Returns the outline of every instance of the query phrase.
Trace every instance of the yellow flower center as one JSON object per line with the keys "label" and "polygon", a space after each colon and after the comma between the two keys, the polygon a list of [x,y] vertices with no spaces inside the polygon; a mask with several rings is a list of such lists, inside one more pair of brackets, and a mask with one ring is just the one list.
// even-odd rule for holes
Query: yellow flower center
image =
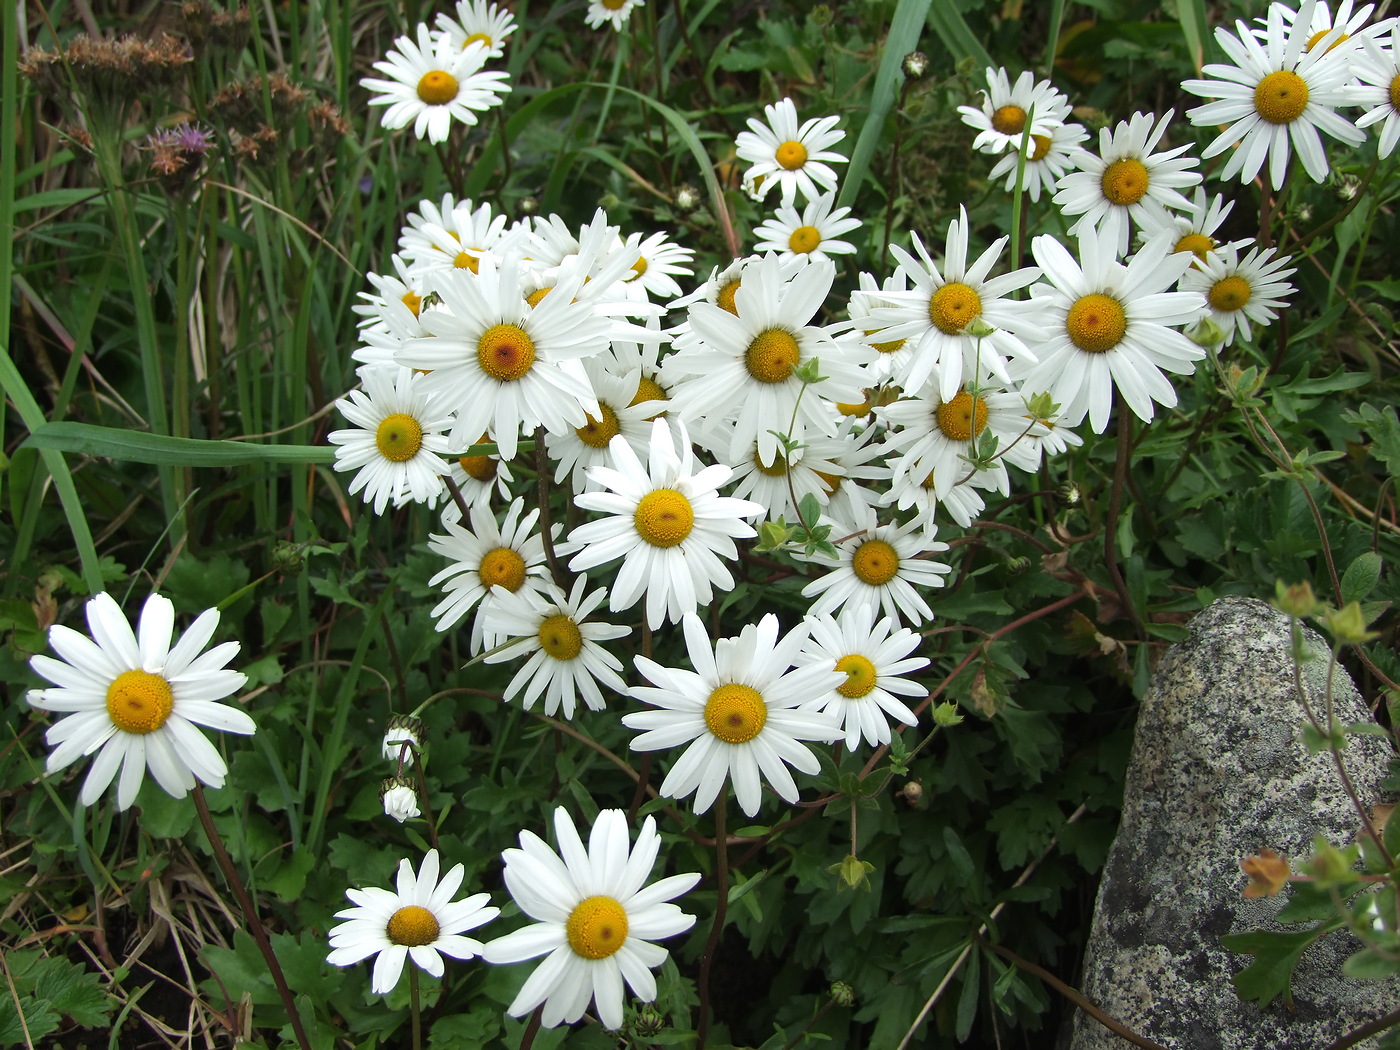
{"label": "yellow flower center", "polygon": [[1230,275],[1216,282],[1209,291],[1208,298],[1212,307],[1221,312],[1232,312],[1240,310],[1249,302],[1252,292],[1251,287],[1246,279],[1237,275]]}
{"label": "yellow flower center", "polygon": [[653,546],[668,548],[680,544],[691,532],[694,522],[694,512],[689,500],[681,493],[673,489],[661,488],[652,491],[642,497],[634,514],[634,525],[640,537]]}
{"label": "yellow flower center", "polygon": [[994,130],[1005,135],[1016,135],[1023,132],[1027,117],[1026,110],[1014,104],[1008,104],[1000,107],[992,113],[991,124]]}
{"label": "yellow flower center", "polygon": [[1052,147],[1052,138],[1048,136],[1038,135],[1032,134],[1033,150],[1029,159],[1033,162],[1043,160],[1048,154]]}
{"label": "yellow flower center", "polygon": [[431,944],[439,937],[440,926],[435,916],[429,909],[416,905],[409,905],[400,908],[391,916],[387,925],[386,934],[391,943],[409,947]]}
{"label": "yellow flower center", "polygon": [[413,314],[417,317],[421,309],[422,297],[410,290],[402,296],[401,301]]}
{"label": "yellow flower center", "polygon": [[759,472],[765,475],[775,477],[783,477],[788,473],[789,467],[785,455],[779,451],[775,451],[773,463],[764,464],[756,445],[752,460]]}
{"label": "yellow flower center", "polygon": [[779,145],[775,152],[775,159],[782,168],[789,171],[801,168],[805,163],[808,157],[808,152],[805,146],[799,142],[789,140]]}
{"label": "yellow flower center", "polygon": [[122,672],[107,689],[106,705],[109,718],[118,729],[126,733],[143,735],[158,730],[165,724],[173,709],[173,695],[169,682],[162,676],[139,669]]}
{"label": "yellow flower center", "polygon": [[400,413],[388,415],[376,428],[376,444],[381,454],[392,462],[404,462],[413,458],[422,447],[422,432],[420,424],[412,416]]}
{"label": "yellow flower center", "polygon": [[581,632],[573,619],[562,613],[545,618],[539,627],[538,636],[541,647],[548,656],[558,661],[571,661],[578,657],[582,649],[583,643]]}
{"label": "yellow flower center", "polygon": [[820,233],[816,227],[805,225],[795,229],[789,237],[789,249],[795,253],[802,254],[808,254],[814,251],[820,246],[822,238]]}
{"label": "yellow flower center", "polygon": [[854,552],[852,563],[853,572],[860,581],[870,586],[880,586],[887,583],[896,576],[900,564],[898,555],[892,545],[885,541],[877,539],[864,541]]}
{"label": "yellow flower center", "polygon": [[458,81],[450,73],[440,70],[432,70],[422,76],[417,87],[417,95],[422,102],[429,105],[443,105],[457,98],[459,88]]}
{"label": "yellow flower center", "polygon": [[713,735],[726,743],[735,744],[747,743],[759,735],[766,722],[767,708],[761,694],[752,688],[739,684],[726,684],[713,690],[705,705],[704,715],[707,726]]}
{"label": "yellow flower center", "polygon": [[614,11],[619,10],[626,4],[627,0],[602,0],[603,5],[606,9]]}
{"label": "yellow flower center", "polygon": [[585,426],[576,428],[576,433],[581,442],[592,448],[606,448],[613,437],[620,433],[620,428],[616,414],[610,406],[600,402],[599,406],[602,413],[601,420],[587,413]]}
{"label": "yellow flower center", "polygon": [[750,344],[745,355],[745,363],[750,376],[761,382],[771,384],[782,382],[791,376],[793,367],[800,359],[800,349],[794,336],[785,330],[774,328],[759,333]]}
{"label": "yellow flower center", "polygon": [[[663,387],[652,378],[645,376],[639,378],[637,392],[627,407],[631,407],[646,401],[665,401],[669,400],[668,394]],[[657,417],[649,417],[649,421]]]}
{"label": "yellow flower center", "polygon": [[[625,909],[615,899],[604,896],[593,896],[581,901],[572,911],[566,923],[567,938],[571,947],[578,955],[591,960],[599,960],[611,956],[623,946],[627,937],[629,925]],[[615,10],[626,0],[603,0],[604,4]]]}
{"label": "yellow flower center", "polygon": [[1137,158],[1125,158],[1113,162],[1106,167],[1101,180],[1102,191],[1106,199],[1112,203],[1121,206],[1133,204],[1140,200],[1147,192],[1149,184],[1149,176],[1145,165]]}
{"label": "yellow flower center", "polygon": [[478,344],[478,362],[482,371],[492,378],[502,381],[515,381],[521,379],[530,371],[535,359],[535,345],[527,333],[518,326],[511,324],[498,324],[487,330],[481,337]]}
{"label": "yellow flower center", "polygon": [[[1305,51],[1310,51],[1327,36],[1328,33],[1333,32],[1336,26],[1319,30],[1310,36],[1305,46]],[[1343,33],[1326,49],[1328,53],[1349,38],[1349,34]]]}
{"label": "yellow flower center", "polygon": [[860,403],[851,403],[837,402],[836,405],[838,412],[845,416],[856,417],[865,416],[869,414],[871,410],[871,405],[868,396],[866,400]]}
{"label": "yellow flower center", "polygon": [[488,48],[493,47],[493,39],[487,34],[478,32],[470,35],[466,38],[463,44],[463,50],[474,43],[482,43]]}
{"label": "yellow flower center", "polygon": [[984,430],[987,424],[988,412],[985,400],[979,397],[975,399],[966,391],[961,391],[952,400],[939,404],[936,410],[936,419],[939,430],[949,439],[957,441],[970,441]]}
{"label": "yellow flower center", "polygon": [[517,551],[509,547],[498,547],[485,554],[482,558],[477,571],[482,584],[488,589],[494,585],[499,585],[512,592],[516,591],[523,585],[526,575],[527,569],[525,560]]}
{"label": "yellow flower center", "polygon": [[930,319],[940,331],[950,335],[959,334],[974,319],[980,315],[982,307],[980,297],[976,291],[965,283],[951,282],[940,286],[931,297],[928,310]]}
{"label": "yellow flower center", "polygon": [[1091,293],[1076,300],[1069,310],[1066,324],[1067,332],[1072,342],[1081,350],[1092,353],[1103,353],[1115,347],[1124,336],[1126,329],[1126,315],[1121,303],[1112,297],[1101,293]]}
{"label": "yellow flower center", "polygon": [[[881,342],[872,342],[870,345],[880,353],[894,353],[903,347],[908,340],[904,339]],[[878,334],[878,330],[866,331],[866,336],[872,336]]]}
{"label": "yellow flower center", "polygon": [[1212,238],[1204,234],[1192,232],[1182,237],[1176,244],[1174,250],[1176,252],[1190,251],[1199,259],[1204,261],[1208,253],[1214,249],[1215,243]]}
{"label": "yellow flower center", "polygon": [[1308,104],[1309,92],[1307,84],[1297,73],[1285,69],[1265,75],[1256,87],[1254,97],[1254,108],[1264,120],[1274,124],[1287,124],[1301,116]]}
{"label": "yellow flower center", "polygon": [[454,268],[467,270],[474,274],[478,273],[479,267],[478,258],[465,250],[461,250],[455,255],[453,264]]}
{"label": "yellow flower center", "polygon": [[532,309],[536,306],[553,290],[553,286],[548,286],[531,291],[525,298],[528,304]]}
{"label": "yellow flower center", "polygon": [[468,476],[480,482],[488,482],[493,480],[497,473],[497,462],[489,456],[463,456],[458,459],[459,464]]}
{"label": "yellow flower center", "polygon": [[872,661],[860,654],[849,654],[836,661],[835,670],[843,672],[848,676],[845,683],[837,687],[838,693],[849,699],[857,699],[865,697],[876,687],[877,671]]}
{"label": "yellow flower center", "polygon": [[1389,100],[1393,109],[1400,111],[1400,75],[1397,75],[1391,82],[1389,89]]}
{"label": "yellow flower center", "polygon": [[741,281],[736,279],[728,282],[718,291],[716,298],[716,304],[721,308],[734,315],[739,316],[736,301],[736,294],[741,285]]}

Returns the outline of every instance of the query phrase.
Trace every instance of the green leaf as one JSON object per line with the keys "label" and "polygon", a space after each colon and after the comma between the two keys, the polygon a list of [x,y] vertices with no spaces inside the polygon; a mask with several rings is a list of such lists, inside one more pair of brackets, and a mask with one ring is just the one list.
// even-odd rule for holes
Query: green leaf
{"label": "green leaf", "polygon": [[956,62],[966,59],[971,59],[979,71],[997,65],[967,24],[955,4],[941,0],[931,6],[928,20]]}
{"label": "green leaf", "polygon": [[964,979],[957,1006],[956,1021],[956,1038],[959,1043],[965,1042],[970,1034],[972,1025],[975,1020],[979,1003],[980,979],[980,965],[974,964],[963,968]]}
{"label": "green leaf", "polygon": [[58,1028],[60,1021],[60,1016],[47,1001],[29,996],[20,997],[20,1006],[23,1010],[23,1024],[11,994],[0,995],[0,1046],[25,1045],[26,1034],[32,1045],[38,1045],[34,1040],[41,1039]]}
{"label": "green leaf", "polygon": [[1255,956],[1255,961],[1231,979],[1243,999],[1256,1001],[1266,1008],[1275,997],[1281,996],[1286,1005],[1292,1006],[1291,977],[1304,951],[1322,936],[1342,926],[1341,919],[1334,919],[1307,930],[1291,932],[1256,931],[1222,936],[1220,943],[1229,950]]}
{"label": "green leaf", "polygon": [[77,453],[130,462],[187,467],[225,467],[258,463],[286,464],[335,462],[334,446],[265,445],[233,441],[173,437],[73,422],[53,422],[38,426],[20,446]]}
{"label": "green leaf", "polygon": [[432,1050],[473,1050],[488,1045],[499,1036],[501,1029],[500,1013],[493,1008],[445,1017],[434,1023],[429,1034],[428,1047]]}
{"label": "green leaf", "polygon": [[1346,570],[1341,581],[1341,593],[1343,604],[1355,601],[1360,602],[1367,598],[1379,581],[1383,563],[1382,557],[1372,551],[1366,551],[1353,560]]}
{"label": "green leaf", "polygon": [[35,985],[35,997],[47,1001],[60,1016],[69,1018],[79,1025],[87,1028],[102,1027],[108,1024],[113,1003],[101,989],[99,974],[89,971],[65,958],[52,957],[45,960]]}
{"label": "green leaf", "polygon": [[962,885],[969,888],[975,885],[976,877],[976,869],[973,861],[956,830],[950,826],[944,826],[942,837],[949,861],[954,867]]}
{"label": "green leaf", "polygon": [[1373,980],[1380,980],[1388,978],[1400,971],[1400,961],[1395,958],[1373,948],[1368,947],[1358,951],[1346,959],[1343,965],[1343,974],[1354,979]]}

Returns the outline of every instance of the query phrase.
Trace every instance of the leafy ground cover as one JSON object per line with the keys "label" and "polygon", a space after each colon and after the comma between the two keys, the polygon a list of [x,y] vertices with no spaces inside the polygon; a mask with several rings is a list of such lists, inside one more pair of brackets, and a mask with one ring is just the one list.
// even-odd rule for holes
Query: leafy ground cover
{"label": "leafy ground cover", "polygon": [[[198,1],[176,6],[13,5],[5,12],[0,156],[5,412],[0,772],[0,1046],[763,1046],[1044,1045],[1062,1020],[1116,814],[1135,710],[1159,654],[1213,598],[1311,581],[1281,599],[1291,612],[1324,617],[1384,723],[1400,663],[1393,657],[1395,408],[1395,69],[1388,26],[1319,5],[1100,2],[514,3],[505,22],[476,9],[322,3],[219,9]],[[1396,822],[1362,855],[1323,852],[1319,868],[1366,919],[1359,979],[1394,970]],[[529,671],[558,663],[577,685],[525,686]],[[1285,969],[1245,987],[1263,1002],[1287,992]],[[1289,876],[1255,857],[1254,882],[1277,892]],[[571,828],[609,857],[589,877]],[[456,892],[414,897],[436,869]],[[1310,740],[1338,746],[1323,718]]]}

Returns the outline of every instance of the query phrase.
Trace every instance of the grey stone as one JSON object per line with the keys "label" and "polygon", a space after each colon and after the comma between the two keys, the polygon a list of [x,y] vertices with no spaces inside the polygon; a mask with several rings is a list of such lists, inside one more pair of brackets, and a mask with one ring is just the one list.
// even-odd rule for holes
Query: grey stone
{"label": "grey stone", "polygon": [[[1333,934],[1307,950],[1293,978],[1294,1014],[1277,998],[1266,1008],[1240,998],[1230,979],[1253,960],[1220,946],[1224,933],[1287,928],[1272,921],[1284,897],[1246,900],[1240,859],[1269,847],[1290,860],[1305,858],[1317,833],[1339,846],[1350,842],[1361,824],[1327,754],[1309,755],[1299,734],[1304,715],[1293,685],[1288,619],[1260,600],[1228,598],[1217,601],[1191,621],[1189,638],[1165,654],[1142,704],[1126,780],[1122,823],[1106,862],[1086,953],[1082,990],[1110,1016],[1171,1050],[1313,1050],[1400,1005],[1400,980],[1362,982],[1341,977],[1340,964],[1361,945],[1348,934]],[[1373,803],[1393,750],[1383,736],[1352,736],[1343,754],[1363,805]],[[1122,1050],[1130,1044],[1077,1010],[1070,1050]],[[1335,715],[1343,722],[1367,721],[1371,715],[1344,670],[1334,676]],[[1310,631],[1309,644],[1320,657],[1304,664],[1305,687],[1320,712],[1326,677],[1326,644]]]}

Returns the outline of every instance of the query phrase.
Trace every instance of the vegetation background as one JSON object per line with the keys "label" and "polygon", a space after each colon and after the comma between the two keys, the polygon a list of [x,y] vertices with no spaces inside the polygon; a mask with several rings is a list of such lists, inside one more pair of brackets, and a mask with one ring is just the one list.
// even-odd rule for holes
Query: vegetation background
{"label": "vegetation background", "polygon": [[[1013,229],[1013,204],[955,111],[974,100],[987,65],[1053,76],[1090,127],[1194,103],[1179,85],[1217,55],[1209,28],[1263,13],[1263,3],[847,0],[829,3],[650,0],[622,34],[584,29],[582,3],[521,0],[503,61],[514,88],[503,109],[439,148],[379,128],[359,82],[397,37],[438,10],[427,3],[269,3],[225,11],[195,2],[7,4],[3,32],[0,224],[11,236],[0,267],[6,469],[0,477],[0,679],[8,693],[0,724],[0,1046],[276,1046],[288,1018],[195,822],[194,808],[147,783],[131,812],[74,807],[73,776],[43,777],[45,723],[22,702],[49,624],[79,624],[83,599],[107,588],[129,607],[156,588],[186,617],[218,605],[224,638],[238,638],[256,737],[228,743],[229,785],[208,793],[218,827],[274,934],[274,945],[317,1046],[407,1046],[407,991],[372,996],[365,973],[326,965],[326,932],[348,886],[383,885],[399,859],[427,849],[422,824],[389,822],[379,807],[384,723],[430,696],[427,793],[445,857],[502,904],[499,852],[562,803],[583,816],[633,801],[626,732],[612,717],[561,729],[499,700],[511,666],[462,669],[466,640],[432,629],[432,514],[414,506],[375,519],[329,465],[334,400],[352,385],[356,298],[386,266],[409,208],[451,191],[515,217],[556,212],[575,225],[603,206],[624,232],[664,230],[696,252],[697,279],[730,259],[726,222],[747,251],[762,210],[741,193],[732,139],[764,104],[791,95],[803,117],[839,113],[852,159],[840,196],[864,222],[837,286],[893,269],[885,244],[939,240],[961,203],[981,244]],[[786,1046],[1046,1046],[1064,1015],[1063,1000],[988,942],[1074,982],[1100,868],[1114,831],[1136,704],[1157,657],[1192,614],[1221,594],[1272,595],[1276,580],[1309,580],[1330,600],[1400,598],[1391,575],[1345,594],[1341,576],[1367,552],[1394,559],[1400,532],[1390,477],[1400,458],[1396,413],[1394,157],[1378,165],[1368,142],[1323,186],[1295,180],[1269,219],[1276,237],[1336,222],[1301,248],[1293,306],[1275,327],[1179,384],[1181,408],[1134,432],[1123,507],[1107,521],[1116,454],[1112,433],[1052,462],[970,530],[945,529],[957,573],[935,601],[926,680],[964,719],[926,741],[927,725],[869,776],[848,756],[803,793],[831,803],[761,817],[731,854],[731,909],[712,977],[713,1045]],[[691,1045],[698,957],[716,905],[709,820],[659,814],[669,870],[708,873],[684,905],[700,917],[661,974],[660,1032],[646,1020],[613,1037],[594,1025],[539,1033],[535,1047]],[[430,1047],[519,1046],[525,1024],[503,1016],[524,969],[467,964],[427,990]],[[18,77],[20,56],[88,34],[174,40],[192,60],[34,81]],[[749,561],[718,616],[727,635],[769,608],[800,615],[800,576],[760,588],[767,569]],[[209,159],[181,184],[152,172],[148,135],[184,119],[213,133]],[[1352,668],[1368,697],[1400,676],[1391,617],[1376,606],[1382,636]],[[1259,189],[1230,183],[1232,234],[1260,232]],[[850,852],[856,826],[867,883],[844,893],[830,868]],[[148,433],[242,442],[167,453],[141,440]],[[1025,208],[1025,235],[1064,231],[1053,207]],[[1372,169],[1359,202],[1338,195],[1339,179]],[[930,60],[922,79],[903,78],[898,62],[916,49]],[[1105,532],[1127,583],[1122,595],[1105,570]],[[46,429],[67,420],[107,428],[97,436]]]}

